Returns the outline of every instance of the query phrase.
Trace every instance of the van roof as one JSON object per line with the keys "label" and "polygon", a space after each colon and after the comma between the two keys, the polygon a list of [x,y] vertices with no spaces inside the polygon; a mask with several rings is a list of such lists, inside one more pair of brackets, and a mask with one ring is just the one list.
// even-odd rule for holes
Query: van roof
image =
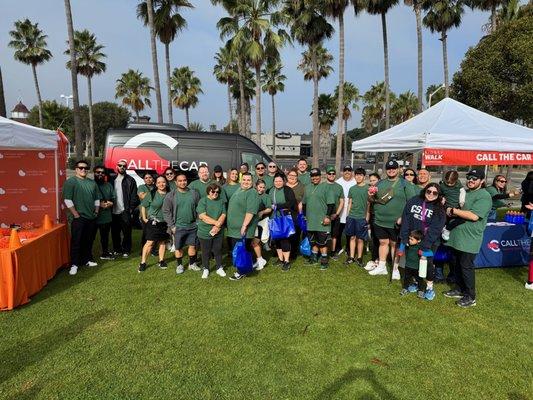
{"label": "van roof", "polygon": [[161,130],[180,131],[184,131],[187,129],[183,125],[179,124],[159,123],[139,123],[133,122],[127,124],[126,129],[156,129]]}

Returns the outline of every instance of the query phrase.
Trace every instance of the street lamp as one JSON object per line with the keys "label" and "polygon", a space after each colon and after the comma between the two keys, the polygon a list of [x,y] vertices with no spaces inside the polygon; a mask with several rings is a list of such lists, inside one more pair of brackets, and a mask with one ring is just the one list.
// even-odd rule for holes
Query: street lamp
{"label": "street lamp", "polygon": [[61,94],[60,97],[64,99],[65,99],[66,105],[68,109],[69,106],[69,100],[73,99],[73,95],[67,95]]}
{"label": "street lamp", "polygon": [[431,106],[431,102],[432,96],[438,92],[440,90],[445,88],[445,85],[443,84],[440,86],[434,91],[429,95],[428,106],[429,109]]}

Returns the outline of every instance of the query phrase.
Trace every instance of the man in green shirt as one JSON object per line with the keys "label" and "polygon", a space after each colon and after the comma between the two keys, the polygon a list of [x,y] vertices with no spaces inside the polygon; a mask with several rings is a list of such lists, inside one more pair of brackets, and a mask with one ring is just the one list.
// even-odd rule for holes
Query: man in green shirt
{"label": "man in green shirt", "polygon": [[98,230],[100,234],[100,241],[102,253],[100,258],[104,260],[111,260],[115,258],[109,251],[109,246],[108,246],[112,220],[112,208],[116,198],[114,187],[110,183],[105,181],[105,170],[104,166],[100,165],[93,168],[94,175],[94,179],[98,189],[101,198],[100,201],[99,213],[96,219],[96,228],[94,231],[94,239]]}
{"label": "man in green shirt", "polygon": [[144,182],[145,183],[137,187],[137,193],[140,201],[142,202],[147,193],[151,191],[155,188],[154,177],[148,172],[146,172],[143,178]]}
{"label": "man in green shirt", "polygon": [[[399,173],[399,164],[394,160],[390,160],[385,164],[387,179],[383,179],[377,184],[378,192],[370,198],[374,203],[374,232],[377,239],[379,239],[379,257],[378,266],[369,272],[370,275],[388,275],[386,261],[390,250],[391,258],[394,261],[394,254],[399,232],[396,225],[400,224],[401,216],[406,203],[409,199],[416,195],[416,187],[407,183]],[[399,280],[400,276],[397,266],[393,270],[392,275],[392,279]]]}
{"label": "man in green shirt", "polygon": [[[227,211],[227,235],[230,239],[230,249],[233,249],[236,243],[244,237],[246,243],[246,247],[250,252],[252,242],[259,219],[257,214],[260,206],[260,199],[257,191],[253,189],[253,179],[251,173],[247,172],[242,174],[241,182],[241,186],[229,199]],[[244,276],[237,272],[229,279],[236,280],[240,279]]]}
{"label": "man in green shirt", "polygon": [[271,177],[267,174],[266,173],[266,165],[262,162],[258,162],[255,166],[255,171],[254,184],[260,179],[264,181],[265,183],[267,193],[272,187],[273,185],[273,177]]}
{"label": "man in green shirt", "polygon": [[[355,262],[357,266],[362,267],[362,257],[364,246],[364,241],[368,239],[368,224],[369,218],[368,195],[368,185],[365,181],[366,171],[362,168],[355,169],[355,178],[356,184],[349,189],[348,198],[348,214],[345,231],[347,236],[350,236],[349,257],[345,263],[350,264]],[[357,247],[357,259],[355,259],[355,253]]]}
{"label": "man in green shirt", "polygon": [[335,260],[339,258],[334,252],[337,244],[337,240],[342,240],[342,234],[340,216],[343,210],[345,201],[343,188],[340,184],[336,182],[336,171],[334,167],[331,166],[326,168],[326,184],[327,184],[331,195],[335,201],[334,206],[334,212],[330,215],[331,225],[331,236],[332,240],[331,247],[331,258]]}
{"label": "man in green shirt", "polygon": [[100,202],[101,197],[98,191],[96,184],[93,180],[87,178],[87,174],[90,169],[86,160],[81,160],[76,163],[74,176],[67,179],[63,186],[63,196],[64,202],[72,217],[71,226],[71,244],[70,248],[71,266],[68,274],[75,275],[78,271],[78,267],[85,265],[91,267],[98,266],[95,262],[91,261],[92,255],[92,238],[94,237],[95,221],[99,212]]}
{"label": "man in green shirt", "polygon": [[174,237],[176,264],[176,274],[181,274],[185,271],[182,263],[183,251],[184,246],[188,246],[189,265],[188,269],[195,271],[202,270],[196,265],[197,255],[196,247],[197,245],[197,215],[196,210],[200,197],[197,191],[187,187],[187,178],[184,172],[178,172],[176,178],[176,184],[177,188],[171,191],[166,195],[163,206],[163,216]]}
{"label": "man in green shirt", "polygon": [[335,200],[332,194],[327,183],[321,183],[321,171],[317,168],[313,168],[310,172],[311,183],[306,186],[304,196],[302,203],[305,208],[305,213],[307,221],[308,234],[309,240],[312,246],[312,253],[308,263],[315,264],[318,260],[320,250],[320,258],[321,270],[327,270],[328,266],[328,245],[330,240],[331,224],[331,216],[335,210]]}
{"label": "man in green shirt", "polygon": [[464,219],[463,223],[451,230],[447,245],[454,250],[454,263],[453,268],[458,288],[445,292],[444,296],[451,298],[459,298],[456,304],[461,307],[470,307],[476,305],[475,279],[474,261],[480,249],[483,239],[483,234],[487,223],[487,219],[492,206],[492,198],[483,186],[485,175],[482,168],[474,168],[466,174],[467,186],[465,204],[461,209],[449,207],[445,211],[449,217]]}
{"label": "man in green shirt", "polygon": [[[198,169],[198,175],[199,179],[193,181],[187,186],[191,189],[196,190],[201,198],[207,197],[207,187],[212,183],[219,184],[214,180],[210,179],[209,167],[206,165],[201,165]],[[221,187],[220,199],[226,203],[227,201],[227,197],[225,192],[223,188]]]}
{"label": "man in green shirt", "polygon": [[420,168],[417,173],[417,185],[416,185],[418,189],[423,189],[425,188],[427,184],[431,182],[431,175],[429,171],[425,168]]}
{"label": "man in green shirt", "polygon": [[310,176],[309,172],[307,172],[308,165],[307,160],[303,157],[298,160],[297,166],[298,172],[298,181],[304,185],[305,186],[310,184],[311,183]]}

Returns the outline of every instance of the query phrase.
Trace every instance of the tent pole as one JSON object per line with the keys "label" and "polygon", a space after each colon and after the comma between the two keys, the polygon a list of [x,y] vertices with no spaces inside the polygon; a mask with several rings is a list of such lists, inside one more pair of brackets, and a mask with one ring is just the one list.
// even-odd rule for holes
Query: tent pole
{"label": "tent pole", "polygon": [[55,177],[55,191],[56,211],[56,223],[58,223],[60,219],[59,216],[59,194],[58,173],[58,153],[56,148],[54,151]]}

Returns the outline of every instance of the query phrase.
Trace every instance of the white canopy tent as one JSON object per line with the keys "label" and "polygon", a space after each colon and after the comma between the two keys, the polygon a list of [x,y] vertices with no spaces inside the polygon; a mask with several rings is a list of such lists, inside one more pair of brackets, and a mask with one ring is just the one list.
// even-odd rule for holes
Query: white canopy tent
{"label": "white canopy tent", "polygon": [[7,149],[48,149],[52,150],[58,148],[58,134],[54,131],[39,128],[2,117],[0,117],[0,148]]}
{"label": "white canopy tent", "polygon": [[410,119],[389,129],[364,139],[352,143],[352,152],[413,152],[428,149],[471,150],[505,152],[533,152],[533,129],[509,122],[490,115],[468,106],[450,98],[446,98],[430,108]]}

